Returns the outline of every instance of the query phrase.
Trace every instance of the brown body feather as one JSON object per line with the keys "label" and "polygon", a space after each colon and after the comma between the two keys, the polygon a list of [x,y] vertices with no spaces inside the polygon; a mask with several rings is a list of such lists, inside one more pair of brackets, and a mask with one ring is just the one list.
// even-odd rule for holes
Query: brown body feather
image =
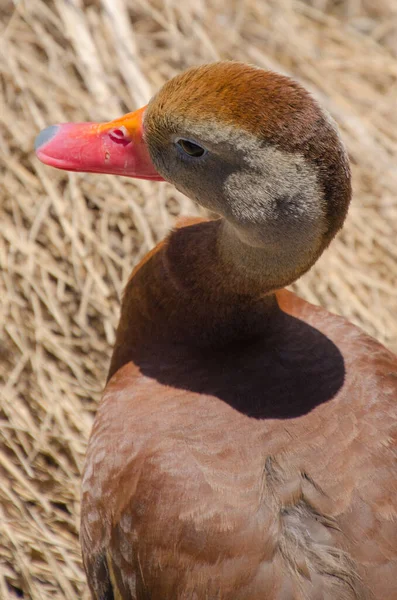
{"label": "brown body feather", "polygon": [[[174,286],[166,251],[182,231],[190,241],[197,226],[208,254],[198,253],[204,264],[211,264],[211,233],[215,222],[190,226],[171,235],[171,241],[160,245],[136,272],[127,286],[109,382],[95,424],[88,453],[83,496],[82,547],[93,597],[98,598],[104,557],[113,576],[114,598],[130,599],[312,600],[373,599],[391,600],[397,597],[396,425],[397,367],[395,357],[351,324],[284,291],[276,293],[277,302],[270,306],[267,299],[251,303],[242,297],[239,311],[236,296],[218,282],[216,302],[204,297],[191,280],[183,291]],[[189,257],[178,245],[182,262]],[[195,270],[198,283],[204,280]]]}

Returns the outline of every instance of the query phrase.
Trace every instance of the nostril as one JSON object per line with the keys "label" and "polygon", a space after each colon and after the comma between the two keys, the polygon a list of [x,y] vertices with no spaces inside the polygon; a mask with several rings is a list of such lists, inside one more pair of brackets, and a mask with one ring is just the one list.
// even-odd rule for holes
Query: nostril
{"label": "nostril", "polygon": [[41,131],[37,136],[35,140],[34,145],[35,151],[38,151],[41,147],[47,143],[57,134],[59,127],[58,125],[52,125]]}
{"label": "nostril", "polygon": [[131,141],[128,136],[128,132],[126,128],[124,126],[120,126],[122,127],[113,130],[109,133],[109,137],[115,142],[119,144],[126,145],[128,145]]}

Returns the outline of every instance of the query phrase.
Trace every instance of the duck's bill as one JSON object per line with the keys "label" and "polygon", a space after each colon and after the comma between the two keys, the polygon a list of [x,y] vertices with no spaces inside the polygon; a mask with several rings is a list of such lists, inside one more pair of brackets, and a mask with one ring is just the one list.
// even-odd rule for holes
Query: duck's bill
{"label": "duck's bill", "polygon": [[37,157],[45,164],[64,170],[112,174],[144,179],[157,180],[163,179],[157,172],[153,166],[143,134],[143,120],[145,107],[133,113],[129,113],[118,119],[107,123],[67,123],[50,126],[39,133],[35,141],[35,149]]}

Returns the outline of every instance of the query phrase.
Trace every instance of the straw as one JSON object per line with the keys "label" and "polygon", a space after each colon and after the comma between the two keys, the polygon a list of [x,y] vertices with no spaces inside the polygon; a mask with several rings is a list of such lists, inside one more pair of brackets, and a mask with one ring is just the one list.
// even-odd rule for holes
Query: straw
{"label": "straw", "polygon": [[0,472],[0,599],[54,600],[88,598],[78,539],[80,476],[89,432],[104,382],[117,324],[121,291],[134,265],[173,224],[178,215],[196,214],[194,205],[170,186],[106,176],[61,173],[39,164],[32,151],[35,134],[43,127],[60,121],[111,119],[146,102],[165,80],[189,66],[218,58],[243,60],[295,76],[321,100],[339,123],[351,157],[354,180],[354,199],[345,228],[313,269],[294,288],[307,299],[345,316],[397,352],[397,110],[397,13],[394,1],[346,0],[166,0],[3,0],[0,6]]}

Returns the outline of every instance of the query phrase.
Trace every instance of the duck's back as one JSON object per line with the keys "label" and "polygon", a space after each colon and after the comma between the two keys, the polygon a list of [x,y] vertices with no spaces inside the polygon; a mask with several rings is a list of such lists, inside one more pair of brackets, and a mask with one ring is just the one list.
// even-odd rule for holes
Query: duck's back
{"label": "duck's back", "polygon": [[83,486],[82,547],[90,585],[96,598],[148,599],[297,600],[397,599],[397,403],[397,369],[395,356],[344,320],[308,304],[286,291],[277,296],[282,312],[272,335],[209,350],[176,346],[153,346],[119,368],[108,384],[90,442]]}

